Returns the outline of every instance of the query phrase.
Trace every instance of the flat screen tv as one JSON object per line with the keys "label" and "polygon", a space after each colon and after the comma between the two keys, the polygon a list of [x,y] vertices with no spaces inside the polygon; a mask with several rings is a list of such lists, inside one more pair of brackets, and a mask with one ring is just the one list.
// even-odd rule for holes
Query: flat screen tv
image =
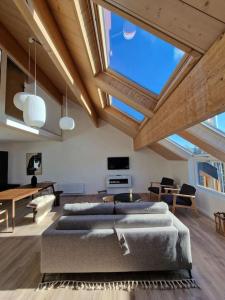
{"label": "flat screen tv", "polygon": [[108,170],[116,170],[129,169],[129,157],[108,157]]}

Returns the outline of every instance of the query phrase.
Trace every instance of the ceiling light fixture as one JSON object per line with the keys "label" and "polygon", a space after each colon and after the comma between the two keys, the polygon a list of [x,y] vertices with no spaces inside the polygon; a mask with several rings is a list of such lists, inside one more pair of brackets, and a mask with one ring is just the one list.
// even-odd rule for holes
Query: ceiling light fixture
{"label": "ceiling light fixture", "polygon": [[59,123],[60,129],[63,130],[73,130],[75,127],[75,122],[73,118],[69,117],[68,116],[68,109],[67,104],[68,106],[67,101],[68,101],[67,96],[67,84],[66,86],[66,92],[65,107],[66,107],[65,112],[66,113],[64,117],[60,118]]}
{"label": "ceiling light fixture", "polygon": [[28,72],[28,81],[29,83],[30,67],[30,44],[34,43],[35,55],[35,59],[34,80],[34,95],[24,92],[22,92],[16,93],[13,99],[14,104],[18,109],[23,111],[23,118],[27,126],[39,128],[43,127],[46,121],[46,108],[45,101],[40,97],[36,95],[37,89],[36,70],[37,66],[36,59],[36,45],[37,43],[41,45],[39,41],[38,41],[34,38],[30,37],[28,41],[29,41],[29,51]]}

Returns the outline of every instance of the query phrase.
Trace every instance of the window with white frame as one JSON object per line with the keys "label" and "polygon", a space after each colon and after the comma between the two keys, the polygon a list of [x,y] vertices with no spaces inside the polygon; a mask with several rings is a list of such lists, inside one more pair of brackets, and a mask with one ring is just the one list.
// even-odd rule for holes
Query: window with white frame
{"label": "window with white frame", "polygon": [[208,159],[208,160],[201,161],[197,161],[197,176],[198,184],[203,187],[212,189],[219,192],[225,192],[225,163],[220,161]]}

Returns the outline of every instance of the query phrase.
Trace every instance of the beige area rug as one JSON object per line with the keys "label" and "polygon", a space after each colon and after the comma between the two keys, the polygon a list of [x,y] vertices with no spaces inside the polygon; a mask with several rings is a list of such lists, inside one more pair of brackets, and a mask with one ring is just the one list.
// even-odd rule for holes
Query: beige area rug
{"label": "beige area rug", "polygon": [[179,271],[157,272],[140,272],[118,273],[102,273],[80,274],[45,274],[42,281],[39,285],[37,290],[47,289],[46,290],[50,289],[67,288],[77,290],[124,290],[129,291],[137,289],[150,289],[167,290],[182,289],[199,288],[199,287],[195,280],[189,278],[189,274],[186,270]]}

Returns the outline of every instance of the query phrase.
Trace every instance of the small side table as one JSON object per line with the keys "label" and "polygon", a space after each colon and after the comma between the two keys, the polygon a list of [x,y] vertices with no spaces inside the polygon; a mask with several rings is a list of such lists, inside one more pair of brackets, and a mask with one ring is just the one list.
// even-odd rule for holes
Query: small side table
{"label": "small side table", "polygon": [[114,195],[114,202],[132,202],[141,201],[141,198],[139,194],[133,193],[132,194],[128,193],[120,193],[122,194],[118,194]]}

